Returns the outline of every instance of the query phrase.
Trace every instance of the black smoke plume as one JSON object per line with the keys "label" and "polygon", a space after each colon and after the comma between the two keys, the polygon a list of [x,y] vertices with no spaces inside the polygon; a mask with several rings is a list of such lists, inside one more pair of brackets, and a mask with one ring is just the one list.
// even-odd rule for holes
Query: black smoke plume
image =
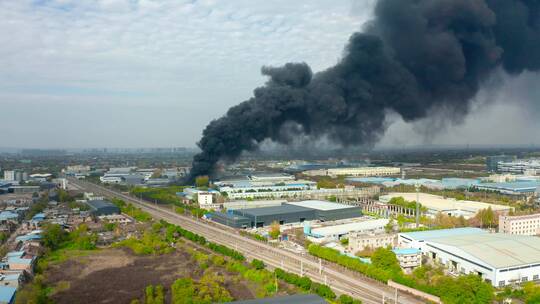
{"label": "black smoke plume", "polygon": [[242,152],[256,149],[261,142],[268,139],[285,144],[291,139],[284,127],[291,124],[298,126],[304,134],[316,138],[324,137],[343,146],[375,143],[386,132],[385,115],[390,111],[398,113],[406,122],[424,118],[433,109],[452,109],[452,113],[466,114],[473,99],[482,85],[494,73],[501,70],[514,75],[526,71],[537,71],[540,67],[540,0],[379,0],[375,8],[373,20],[368,23],[363,31],[352,35],[341,60],[337,65],[314,75],[306,63],[288,63],[281,67],[262,67],[262,73],[270,78],[265,86],[256,88],[252,98],[229,109],[225,116],[213,121],[206,128],[198,145],[203,151],[194,157],[191,177],[211,174],[219,160],[235,160]]}

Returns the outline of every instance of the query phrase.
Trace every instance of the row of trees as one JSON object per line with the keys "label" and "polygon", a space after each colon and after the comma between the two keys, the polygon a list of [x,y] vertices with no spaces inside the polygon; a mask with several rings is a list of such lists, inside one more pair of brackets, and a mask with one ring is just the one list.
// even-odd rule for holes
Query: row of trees
{"label": "row of trees", "polygon": [[448,277],[440,273],[432,277],[421,277],[422,273],[418,272],[412,276],[403,274],[395,255],[391,250],[383,248],[376,249],[371,258],[371,264],[367,264],[362,262],[358,259],[343,255],[338,251],[333,249],[311,244],[309,247],[309,253],[313,255],[336,263],[352,270],[357,271],[369,277],[385,283],[391,280],[399,283],[440,297],[444,303],[452,304],[465,303],[490,303],[494,296],[492,286],[488,283],[484,282],[479,276],[473,275],[461,276],[457,278]]}

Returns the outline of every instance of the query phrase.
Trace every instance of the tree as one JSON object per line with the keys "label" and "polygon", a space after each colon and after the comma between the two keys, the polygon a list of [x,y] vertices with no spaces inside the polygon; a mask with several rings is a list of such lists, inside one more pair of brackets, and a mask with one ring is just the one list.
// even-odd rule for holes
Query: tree
{"label": "tree", "polygon": [[375,267],[384,269],[392,272],[397,273],[401,272],[401,269],[399,265],[399,262],[395,254],[391,250],[383,248],[376,249],[371,258],[372,263]]}
{"label": "tree", "polygon": [[389,221],[385,227],[384,226],[386,233],[390,233],[394,231],[394,226],[395,222],[393,217],[392,216],[389,220]]}
{"label": "tree", "polygon": [[272,239],[276,239],[279,237],[280,233],[280,224],[276,221],[274,221],[270,226],[269,235]]}
{"label": "tree", "polygon": [[265,265],[263,261],[257,259],[253,259],[251,263],[252,266],[257,270],[261,270],[265,268]]}
{"label": "tree", "polygon": [[43,242],[45,246],[52,250],[59,248],[62,243],[67,240],[68,235],[59,224],[48,224],[44,226],[43,237]]}
{"label": "tree", "polygon": [[198,176],[195,181],[196,187],[208,187],[209,185],[209,177],[207,176]]}

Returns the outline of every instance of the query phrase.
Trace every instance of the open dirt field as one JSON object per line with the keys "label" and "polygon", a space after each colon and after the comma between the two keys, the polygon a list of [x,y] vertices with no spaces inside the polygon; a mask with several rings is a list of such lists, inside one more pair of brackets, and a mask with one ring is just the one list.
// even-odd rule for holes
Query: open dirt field
{"label": "open dirt field", "polygon": [[[167,301],[171,300],[169,287],[175,280],[181,277],[189,277],[197,279],[202,275],[202,271],[188,253],[179,250],[175,253],[158,256],[136,256],[127,249],[104,249],[87,256],[74,258],[60,264],[51,266],[46,272],[46,282],[49,286],[53,286],[55,291],[51,297],[58,304],[87,303],[129,303],[134,299],[143,299],[145,286],[160,284],[164,286]],[[256,287],[250,282],[233,278],[236,274],[229,274],[223,269],[219,269],[220,273],[224,274],[227,279],[224,285],[235,299],[250,299],[256,297],[255,291]]]}

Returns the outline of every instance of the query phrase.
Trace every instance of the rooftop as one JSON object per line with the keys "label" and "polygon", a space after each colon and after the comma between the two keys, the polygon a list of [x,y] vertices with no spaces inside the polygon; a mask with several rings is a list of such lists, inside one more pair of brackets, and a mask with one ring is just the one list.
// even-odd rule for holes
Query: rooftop
{"label": "rooftop", "polygon": [[458,236],[444,237],[430,240],[433,245],[451,246],[486,263],[496,268],[504,268],[508,267],[540,263],[540,238],[534,236],[514,235],[498,233],[481,233],[477,234],[466,234]]}
{"label": "rooftop", "polygon": [[[419,198],[420,204],[429,209],[437,211],[456,210],[463,210],[475,213],[483,209],[487,209],[490,206],[493,211],[513,209],[511,207],[503,205],[491,204],[477,201],[461,200],[457,200],[453,198],[446,198],[441,196],[424,193],[419,193]],[[384,202],[388,202],[391,198],[398,197],[402,197],[408,201],[416,201],[417,195],[414,191],[409,193],[390,193],[386,195],[382,195],[379,199]]]}
{"label": "rooftop", "polygon": [[408,232],[399,234],[416,240],[431,240],[439,238],[448,237],[455,237],[465,235],[479,235],[477,234],[487,233],[487,231],[478,228],[464,227],[463,228],[445,229],[424,231]]}
{"label": "rooftop", "polygon": [[350,232],[372,230],[383,227],[388,224],[389,220],[387,219],[376,219],[372,220],[366,220],[368,221],[350,223],[338,225],[329,226],[318,228],[312,228],[312,234],[317,235],[323,236],[341,234],[345,234]]}
{"label": "rooftop", "polygon": [[102,200],[89,200],[91,201],[87,201],[87,204],[96,209],[103,208],[111,207],[115,207],[117,206],[108,201]]}
{"label": "rooftop", "polygon": [[325,201],[315,200],[305,200],[307,201],[293,202],[289,202],[286,204],[291,205],[298,206],[308,208],[310,208],[323,211],[328,211],[332,210],[345,209],[355,208],[357,207],[353,206],[342,204]]}
{"label": "rooftop", "polygon": [[272,297],[274,298],[259,299],[240,301],[230,302],[228,303],[241,304],[326,304],[326,301],[322,298],[316,295],[312,294],[297,294],[299,295],[284,296]]}
{"label": "rooftop", "polygon": [[[299,206],[292,205],[284,204],[280,206],[275,206],[256,208],[246,209],[242,209],[244,214],[255,216],[263,216],[268,215],[283,214],[299,212],[308,211],[312,211],[312,209]],[[239,211],[241,210],[236,210]]]}
{"label": "rooftop", "polygon": [[0,286],[0,303],[11,303],[14,297],[17,288],[8,286]]}
{"label": "rooftop", "polygon": [[396,248],[392,250],[396,255],[403,255],[418,254],[422,252],[419,249],[415,248]]}

